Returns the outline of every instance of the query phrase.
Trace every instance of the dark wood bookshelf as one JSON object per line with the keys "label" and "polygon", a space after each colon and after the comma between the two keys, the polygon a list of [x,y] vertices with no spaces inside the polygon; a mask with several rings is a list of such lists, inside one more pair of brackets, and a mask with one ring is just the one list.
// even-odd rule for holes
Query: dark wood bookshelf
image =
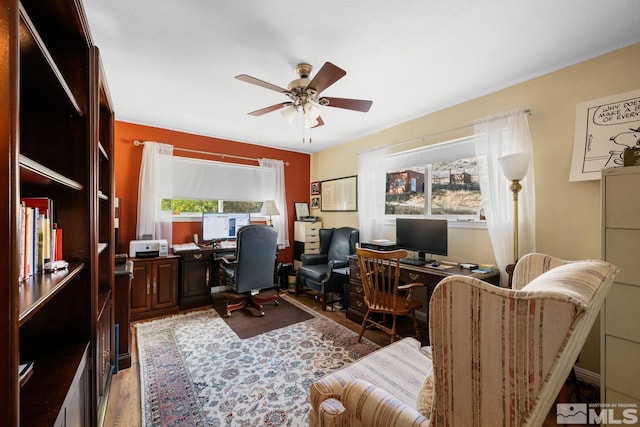
{"label": "dark wood bookshelf", "polygon": [[[8,426],[78,425],[99,427],[106,404],[114,360],[114,200],[113,157],[114,113],[98,49],[94,44],[81,0],[0,0],[0,45],[5,47],[5,61],[0,62],[0,94],[8,108],[0,109],[0,148],[8,160],[0,164],[0,221],[7,226],[0,230],[0,240],[8,243],[0,269],[0,313],[7,314],[0,327],[0,420]],[[64,259],[70,263],[67,269],[49,273],[37,273],[23,279],[21,272],[24,234],[19,221],[22,210],[17,202],[24,197],[43,197],[51,200],[54,208],[49,219],[63,230],[62,249]],[[32,362],[31,371],[19,373],[19,365]]]}

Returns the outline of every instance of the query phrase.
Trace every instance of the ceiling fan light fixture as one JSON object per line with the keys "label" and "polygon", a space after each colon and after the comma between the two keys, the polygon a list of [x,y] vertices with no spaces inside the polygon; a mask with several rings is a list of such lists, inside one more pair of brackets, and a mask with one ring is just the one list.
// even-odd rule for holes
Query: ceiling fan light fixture
{"label": "ceiling fan light fixture", "polygon": [[305,117],[308,116],[312,119],[317,119],[320,115],[320,111],[318,107],[313,102],[309,101],[308,102],[304,104],[304,111]]}
{"label": "ceiling fan light fixture", "polygon": [[281,113],[282,115],[288,123],[292,123],[298,111],[296,107],[293,105],[289,105],[288,107],[284,109]]}
{"label": "ceiling fan light fixture", "polygon": [[310,128],[314,127],[314,126],[318,125],[318,121],[316,117],[312,117],[311,115],[305,113],[304,115],[304,119],[305,127]]}

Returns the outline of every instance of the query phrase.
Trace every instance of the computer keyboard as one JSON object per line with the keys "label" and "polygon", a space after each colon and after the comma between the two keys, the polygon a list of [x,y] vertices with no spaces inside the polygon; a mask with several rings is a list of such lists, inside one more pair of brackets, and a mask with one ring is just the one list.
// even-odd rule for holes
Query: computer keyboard
{"label": "computer keyboard", "polygon": [[417,266],[424,266],[426,261],[417,259],[411,258],[401,258],[400,261],[402,263]]}

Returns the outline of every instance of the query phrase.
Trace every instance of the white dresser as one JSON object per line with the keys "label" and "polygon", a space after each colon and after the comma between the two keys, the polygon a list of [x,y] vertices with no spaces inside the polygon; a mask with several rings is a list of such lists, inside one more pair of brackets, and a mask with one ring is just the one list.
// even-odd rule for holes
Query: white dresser
{"label": "white dresser", "polygon": [[621,269],[606,299],[601,315],[601,399],[603,403],[634,403],[640,406],[640,166],[606,169],[602,171],[601,191],[602,201],[602,253],[603,259],[616,265]]}
{"label": "white dresser", "polygon": [[322,227],[322,221],[317,221],[313,222],[307,221],[294,221],[294,269],[298,269],[301,264],[301,255],[307,253],[319,253],[319,231]]}

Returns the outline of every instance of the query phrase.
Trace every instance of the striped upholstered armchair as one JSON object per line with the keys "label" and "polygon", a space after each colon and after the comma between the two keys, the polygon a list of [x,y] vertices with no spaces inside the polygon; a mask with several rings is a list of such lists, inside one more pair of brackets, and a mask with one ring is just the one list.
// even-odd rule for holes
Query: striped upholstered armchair
{"label": "striped upholstered armchair", "polygon": [[431,299],[429,324],[432,347],[423,349],[414,338],[406,338],[383,348],[336,372],[312,383],[310,422],[311,426],[453,426],[482,425],[537,426],[542,424],[578,356],[614,277],[618,271],[617,267],[602,261],[580,261],[568,262],[540,254],[528,254],[519,261],[514,272],[513,289],[499,288],[476,279],[460,276],[447,277],[437,286]]}

